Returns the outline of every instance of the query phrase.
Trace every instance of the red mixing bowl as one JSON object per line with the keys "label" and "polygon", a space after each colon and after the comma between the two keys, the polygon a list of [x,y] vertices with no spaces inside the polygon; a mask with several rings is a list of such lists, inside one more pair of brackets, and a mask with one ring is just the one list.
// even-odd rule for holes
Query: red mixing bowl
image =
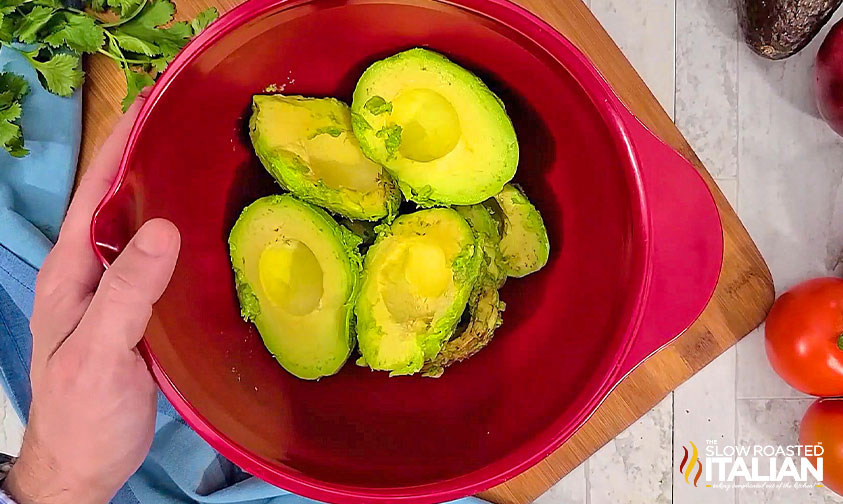
{"label": "red mixing bowl", "polygon": [[[566,39],[532,14],[503,0],[253,0],[236,7],[188,45],[159,80],[135,124],[117,179],[91,223],[96,251],[107,265],[145,220],[166,217],[180,228],[184,243],[172,283],[155,310],[141,349],[164,393],[193,428],[226,457],[266,481],[311,498],[335,502],[437,502],[478,492],[515,476],[551,453],[577,430],[612,389],[636,365],[681,333],[704,309],[716,283],[722,259],[722,230],[713,198],[693,166],[649,132],[625,108],[589,61]],[[254,328],[240,319],[225,238],[242,208],[256,198],[279,191],[252,153],[246,127],[251,96],[273,83],[285,92],[350,100],[355,82],[369,63],[413,46],[429,46],[477,73],[503,99],[517,131],[522,155],[516,178],[544,216],[550,236],[551,258],[542,272],[508,282],[501,293],[507,305],[503,324],[489,346],[471,359],[448,369],[442,378],[390,377],[349,364],[337,375],[317,382],[302,381],[285,372],[265,349]]]}

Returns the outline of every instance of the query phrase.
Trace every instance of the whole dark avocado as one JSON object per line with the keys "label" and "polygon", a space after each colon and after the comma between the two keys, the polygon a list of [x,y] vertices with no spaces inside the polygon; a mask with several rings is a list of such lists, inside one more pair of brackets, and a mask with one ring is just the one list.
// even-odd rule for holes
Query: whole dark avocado
{"label": "whole dark avocado", "polygon": [[828,21],[843,0],[738,0],[738,11],[740,23],[747,43],[755,52],[764,57],[775,60],[787,58],[805,47]]}

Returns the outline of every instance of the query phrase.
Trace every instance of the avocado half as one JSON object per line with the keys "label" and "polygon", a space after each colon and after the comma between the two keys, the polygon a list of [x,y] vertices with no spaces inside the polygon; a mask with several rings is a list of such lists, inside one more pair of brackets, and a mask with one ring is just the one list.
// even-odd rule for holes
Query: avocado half
{"label": "avocado half", "polygon": [[547,263],[549,256],[549,241],[547,231],[540,213],[520,190],[512,184],[507,184],[502,191],[485,204],[501,219],[503,225],[499,247],[503,262],[504,273],[511,277],[523,277],[539,270]]}
{"label": "avocado half", "polygon": [[519,156],[518,144],[513,126],[500,99],[475,75],[435,52],[417,47],[374,63],[363,73],[356,86],[351,107],[353,129],[366,156],[385,167],[394,177],[405,197],[423,206],[477,204],[498,193],[515,174]]}
{"label": "avocado half", "polygon": [[467,302],[467,321],[458,325],[454,335],[443,346],[440,352],[425,363],[421,371],[425,377],[441,377],[446,367],[467,359],[481,350],[492,340],[495,331],[502,323],[502,315],[505,305],[500,299],[498,290],[504,283],[507,277],[503,267],[503,259],[499,249],[501,237],[501,224],[486,206],[480,204],[468,206],[457,206],[453,208],[465,218],[475,233],[475,238],[483,257],[478,278]]}
{"label": "avocado half", "polygon": [[324,211],[289,195],[263,197],[244,209],[229,235],[230,256],[243,318],[255,324],[266,347],[286,370],[300,378],[313,380],[336,373],[346,361],[353,347],[352,310],[357,294],[361,260],[357,249],[360,239],[338,224]]}
{"label": "avocado half", "polygon": [[360,363],[377,370],[389,370],[393,376],[417,373],[425,362],[438,354],[443,344],[453,333],[480,272],[482,254],[476,245],[474,234],[468,223],[454,209],[436,208],[398,216],[391,226],[379,225],[377,238],[366,254],[362,278],[361,293],[356,303],[357,337],[362,358]]}
{"label": "avocado half", "polygon": [[487,346],[502,323],[502,313],[506,306],[500,299],[498,290],[506,280],[507,276],[523,276],[539,270],[546,264],[549,254],[549,243],[546,230],[540,214],[519,189],[508,183],[500,193],[483,204],[453,207],[472,227],[483,258],[478,279],[468,301],[467,321],[457,327],[454,335],[444,345],[437,355],[425,362],[421,371],[424,376],[439,378],[447,367],[469,358]]}
{"label": "avocado half", "polygon": [[503,254],[501,253],[500,246],[503,223],[495,217],[493,210],[481,204],[467,206],[458,206],[452,207],[469,223],[475,234],[476,240],[482,252],[483,260],[481,265],[480,276],[484,283],[488,283],[499,289],[504,283],[507,277]]}
{"label": "avocado half", "polygon": [[495,331],[502,323],[502,315],[505,305],[500,299],[498,290],[492,283],[481,281],[472,291],[468,304],[468,312],[469,318],[465,325],[458,327],[454,336],[444,344],[440,352],[424,364],[421,372],[424,376],[436,378],[441,376],[447,367],[467,359],[474,355],[488,345],[492,339]]}
{"label": "avocado half", "polygon": [[341,101],[331,98],[310,98],[299,96],[269,95],[255,95],[252,100],[252,113],[249,125],[250,137],[255,151],[263,165],[279,184],[299,198],[350,218],[374,221],[395,215],[401,200],[400,192],[387,172],[378,164],[364,156],[352,131],[350,108]]}

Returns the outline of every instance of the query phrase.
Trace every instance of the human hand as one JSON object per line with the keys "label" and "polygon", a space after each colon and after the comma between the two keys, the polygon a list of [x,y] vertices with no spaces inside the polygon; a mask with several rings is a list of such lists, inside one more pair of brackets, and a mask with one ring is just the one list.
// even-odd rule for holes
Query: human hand
{"label": "human hand", "polygon": [[171,222],[158,218],[145,223],[105,274],[91,247],[89,230],[93,213],[115,177],[130,130],[144,100],[142,95],[116,126],[82,180],[69,209],[56,246],[45,261],[37,279],[33,314],[30,325],[33,336],[31,375],[33,401],[20,457],[6,480],[5,491],[21,504],[107,503],[142,462],[152,442],[156,408],[156,385],[135,347],[145,332],[154,304],[163,293],[174,269],[180,245],[179,233]]}

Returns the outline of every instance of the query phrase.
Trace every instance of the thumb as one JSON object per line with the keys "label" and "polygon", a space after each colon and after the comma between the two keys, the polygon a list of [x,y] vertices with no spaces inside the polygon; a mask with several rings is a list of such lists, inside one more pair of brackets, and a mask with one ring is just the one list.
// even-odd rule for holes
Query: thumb
{"label": "thumb", "polygon": [[167,286],[174,270],[180,246],[180,237],[176,226],[165,219],[152,219],[142,226],[124,250],[104,274],[89,307],[71,338],[103,339],[100,343],[104,345],[115,344],[124,349],[134,348],[144,333],[152,312],[152,305],[160,298]]}

